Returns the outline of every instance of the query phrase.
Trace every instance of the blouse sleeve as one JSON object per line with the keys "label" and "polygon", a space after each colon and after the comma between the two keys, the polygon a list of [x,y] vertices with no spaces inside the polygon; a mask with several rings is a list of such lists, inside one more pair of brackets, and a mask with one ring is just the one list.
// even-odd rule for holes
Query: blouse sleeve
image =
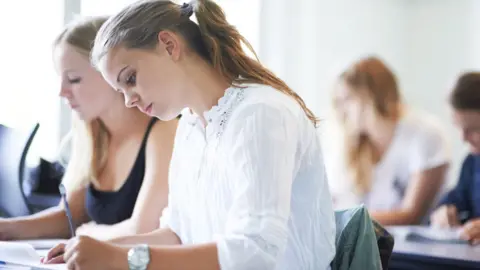
{"label": "blouse sleeve", "polygon": [[295,168],[296,153],[298,141],[298,127],[294,114],[284,108],[279,108],[261,104],[247,106],[230,119],[229,126],[223,135],[232,147],[227,157],[230,165],[229,177],[233,183],[234,194],[232,208],[229,210],[225,233],[217,237],[218,258],[221,269],[237,270],[244,269],[260,269],[264,270],[275,269],[279,258],[285,250],[288,236],[287,224],[290,214],[290,201]]}
{"label": "blouse sleeve", "polygon": [[410,172],[418,172],[434,168],[447,163],[450,161],[449,153],[448,144],[442,129],[435,127],[435,130],[433,127],[420,134],[421,136],[417,137],[412,147],[413,152],[410,157]]}

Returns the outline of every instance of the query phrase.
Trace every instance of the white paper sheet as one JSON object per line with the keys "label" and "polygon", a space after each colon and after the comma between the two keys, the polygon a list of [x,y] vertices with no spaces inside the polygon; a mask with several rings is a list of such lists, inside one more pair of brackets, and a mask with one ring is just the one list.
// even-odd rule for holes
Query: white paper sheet
{"label": "white paper sheet", "polygon": [[61,243],[65,243],[69,240],[63,239],[43,239],[39,240],[22,240],[12,241],[10,242],[19,243],[25,243],[31,245],[36,250],[41,250],[50,249]]}
{"label": "white paper sheet", "polygon": [[40,262],[41,258],[32,245],[27,243],[11,242],[4,242],[0,241],[0,262],[4,262],[8,265],[2,267],[9,269],[11,263],[12,264],[22,266],[29,266],[32,270],[43,269],[50,269],[55,270],[66,269],[66,264],[52,265],[45,265]]}

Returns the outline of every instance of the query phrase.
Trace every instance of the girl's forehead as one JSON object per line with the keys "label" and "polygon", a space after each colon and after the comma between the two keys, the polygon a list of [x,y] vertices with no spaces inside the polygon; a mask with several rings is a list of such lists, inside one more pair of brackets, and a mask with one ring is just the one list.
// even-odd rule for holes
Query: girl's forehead
{"label": "girl's forehead", "polygon": [[63,71],[68,70],[80,70],[85,69],[91,67],[88,57],[87,57],[76,50],[73,46],[67,44],[63,44],[58,46],[54,50],[54,55],[53,55],[56,68]]}

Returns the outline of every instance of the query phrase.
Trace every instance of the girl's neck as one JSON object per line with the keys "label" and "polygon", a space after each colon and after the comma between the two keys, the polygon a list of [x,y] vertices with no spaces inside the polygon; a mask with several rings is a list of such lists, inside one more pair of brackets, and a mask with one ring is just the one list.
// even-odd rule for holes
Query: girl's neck
{"label": "girl's neck", "polygon": [[107,130],[110,137],[115,140],[122,140],[128,137],[133,133],[139,130],[140,127],[147,125],[151,118],[141,112],[136,108],[127,108],[123,102],[116,104],[102,115],[99,118]]}
{"label": "girl's neck", "polygon": [[225,78],[218,73],[210,64],[200,59],[198,59],[194,64],[185,67],[190,81],[188,92],[187,105],[194,113],[198,115],[204,124],[206,126],[206,121],[204,118],[204,112],[209,111],[213,106],[217,105],[220,98],[224,96],[226,90],[231,86],[230,83],[226,82]]}

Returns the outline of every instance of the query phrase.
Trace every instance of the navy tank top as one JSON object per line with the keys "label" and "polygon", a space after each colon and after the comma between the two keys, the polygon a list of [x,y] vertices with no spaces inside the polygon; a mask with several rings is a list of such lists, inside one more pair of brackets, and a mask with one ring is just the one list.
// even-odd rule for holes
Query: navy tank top
{"label": "navy tank top", "polygon": [[150,131],[157,119],[158,118],[152,118],[148,125],[146,132],[142,141],[141,146],[133,166],[126,180],[122,186],[118,191],[103,191],[97,190],[91,183],[86,191],[86,207],[87,213],[91,220],[98,224],[111,225],[121,222],[131,217],[141,187],[144,179],[146,161],[145,160],[146,144]]}

